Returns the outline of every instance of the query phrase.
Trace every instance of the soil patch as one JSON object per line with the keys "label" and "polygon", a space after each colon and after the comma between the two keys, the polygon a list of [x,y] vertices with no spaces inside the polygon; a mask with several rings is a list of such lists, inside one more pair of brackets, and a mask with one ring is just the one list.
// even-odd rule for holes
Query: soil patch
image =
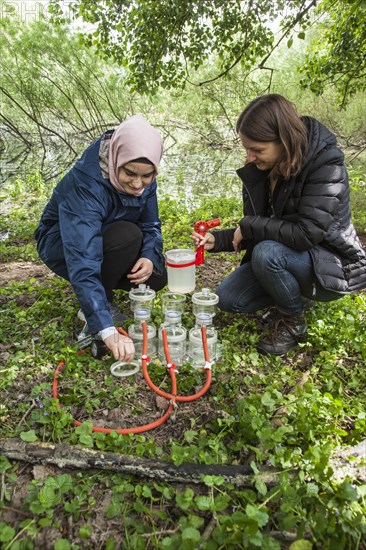
{"label": "soil patch", "polygon": [[0,266],[0,286],[4,286],[12,282],[25,282],[32,278],[40,280],[46,279],[55,275],[43,264],[38,264],[27,261],[22,261],[20,262],[12,262],[6,263]]}

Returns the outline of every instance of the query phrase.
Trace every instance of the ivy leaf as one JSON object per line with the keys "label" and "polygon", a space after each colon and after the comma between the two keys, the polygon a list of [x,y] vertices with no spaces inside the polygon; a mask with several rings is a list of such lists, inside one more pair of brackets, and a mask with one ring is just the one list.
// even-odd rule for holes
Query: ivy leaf
{"label": "ivy leaf", "polygon": [[187,488],[184,492],[180,493],[176,496],[176,501],[179,507],[184,510],[188,510],[192,503],[194,496],[194,492],[191,488]]}
{"label": "ivy leaf", "polygon": [[55,550],[70,550],[71,547],[69,542],[65,539],[59,539],[55,542],[54,549]]}
{"label": "ivy leaf", "polygon": [[193,430],[187,430],[184,435],[184,439],[189,443],[191,443],[195,438],[198,434],[198,432]]}
{"label": "ivy leaf", "polygon": [[34,442],[38,440],[38,438],[34,430],[28,430],[30,431],[20,433],[20,437],[23,441],[28,442]]}
{"label": "ivy leaf", "polygon": [[79,438],[79,443],[89,448],[92,448],[93,446],[93,440],[92,436],[85,434],[81,434]]}
{"label": "ivy leaf", "polygon": [[199,496],[195,499],[195,500],[197,507],[199,510],[204,511],[211,510],[213,506],[213,504],[212,499],[207,496],[203,495]]}
{"label": "ivy leaf", "polygon": [[14,538],[15,534],[15,530],[11,527],[3,523],[0,523],[0,541],[3,542],[8,542],[12,540]]}
{"label": "ivy leaf", "polygon": [[254,520],[258,525],[260,527],[262,527],[267,524],[269,518],[268,514],[262,511],[258,508],[250,504],[249,503],[246,507],[246,512],[249,518]]}
{"label": "ivy leaf", "polygon": [[182,532],[182,539],[185,540],[190,540],[194,542],[198,542],[199,541],[201,537],[200,532],[196,529],[192,527],[186,527]]}
{"label": "ivy leaf", "polygon": [[304,539],[300,539],[294,542],[289,546],[289,550],[312,550],[313,546],[311,542]]}
{"label": "ivy leaf", "polygon": [[221,476],[209,475],[207,475],[202,477],[202,479],[206,486],[211,487],[217,486],[215,487],[217,487],[225,483],[225,479]]}

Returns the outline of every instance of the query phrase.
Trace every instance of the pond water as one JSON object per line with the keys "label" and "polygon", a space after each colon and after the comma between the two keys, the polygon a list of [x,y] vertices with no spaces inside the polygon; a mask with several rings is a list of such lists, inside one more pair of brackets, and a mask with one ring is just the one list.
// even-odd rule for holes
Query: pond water
{"label": "pond water", "polygon": [[[161,192],[174,197],[179,195],[191,199],[206,196],[240,196],[241,190],[240,180],[236,174],[236,169],[242,166],[244,158],[243,151],[237,147],[232,150],[204,149],[192,151],[182,150],[177,146],[165,152],[159,168],[158,183]],[[59,147],[55,147],[41,153],[35,149],[28,149],[15,143],[2,154],[0,168],[0,186],[17,177],[21,178],[32,172],[39,171],[47,182],[53,186],[72,165],[78,157],[73,155]],[[81,153],[90,143],[84,143],[79,149]]]}

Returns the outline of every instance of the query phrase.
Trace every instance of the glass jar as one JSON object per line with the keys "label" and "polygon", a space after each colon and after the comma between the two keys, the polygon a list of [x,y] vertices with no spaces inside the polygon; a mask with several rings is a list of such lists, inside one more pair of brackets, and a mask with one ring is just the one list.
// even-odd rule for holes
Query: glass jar
{"label": "glass jar", "polygon": [[158,334],[158,355],[162,361],[166,361],[162,331],[166,330],[167,341],[171,362],[179,366],[184,362],[186,351],[187,330],[181,326],[181,313],[174,311],[167,311],[165,314],[165,321],[160,326]]}
{"label": "glass jar", "polygon": [[157,344],[156,337],[157,331],[155,326],[153,323],[149,323],[150,317],[150,310],[145,308],[141,308],[139,309],[135,309],[134,314],[134,323],[129,326],[128,330],[128,334],[133,341],[135,348],[135,352],[137,356],[141,356],[143,349],[143,330],[142,323],[146,323],[147,336],[148,340],[147,355],[151,356],[156,355],[157,348]]}
{"label": "glass jar", "polygon": [[186,299],[186,295],[181,293],[175,292],[167,292],[161,295],[162,310],[164,314],[169,311],[176,312],[183,314],[185,307]]}
{"label": "glass jar", "polygon": [[196,316],[196,326],[189,331],[189,347],[188,354],[192,367],[197,369],[202,368],[205,364],[204,348],[202,338],[202,327],[206,326],[206,338],[210,362],[214,363],[217,357],[217,332],[211,325],[212,321],[212,317],[210,313],[206,312],[207,313],[201,313]]}
{"label": "glass jar", "polygon": [[145,284],[139,284],[137,288],[131,289],[129,293],[131,311],[135,311],[135,309],[141,309],[139,308],[147,309],[151,312],[153,307],[154,299],[156,294],[155,291]]}

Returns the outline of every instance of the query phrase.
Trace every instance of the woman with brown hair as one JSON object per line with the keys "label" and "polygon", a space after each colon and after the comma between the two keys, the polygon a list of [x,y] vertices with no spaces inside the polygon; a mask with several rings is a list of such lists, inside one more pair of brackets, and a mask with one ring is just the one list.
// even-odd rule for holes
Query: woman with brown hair
{"label": "woman with brown hair", "polygon": [[357,236],[351,220],[348,178],[343,154],[337,146],[335,136],[317,120],[311,117],[300,117],[291,101],[278,94],[268,94],[254,99],[240,115],[237,124],[237,131],[247,155],[245,166],[237,172],[243,183],[243,217],[237,228],[212,232],[203,237],[195,232],[192,237],[196,246],[204,244],[205,249],[213,252],[246,250],[241,265],[222,282],[216,291],[219,297],[219,305],[222,310],[239,313],[250,313],[273,306],[274,310],[263,317],[269,331],[260,340],[257,346],[261,353],[284,355],[307,336],[307,325],[304,311],[309,301],[333,301],[346,294],[366,288],[366,254]]}

